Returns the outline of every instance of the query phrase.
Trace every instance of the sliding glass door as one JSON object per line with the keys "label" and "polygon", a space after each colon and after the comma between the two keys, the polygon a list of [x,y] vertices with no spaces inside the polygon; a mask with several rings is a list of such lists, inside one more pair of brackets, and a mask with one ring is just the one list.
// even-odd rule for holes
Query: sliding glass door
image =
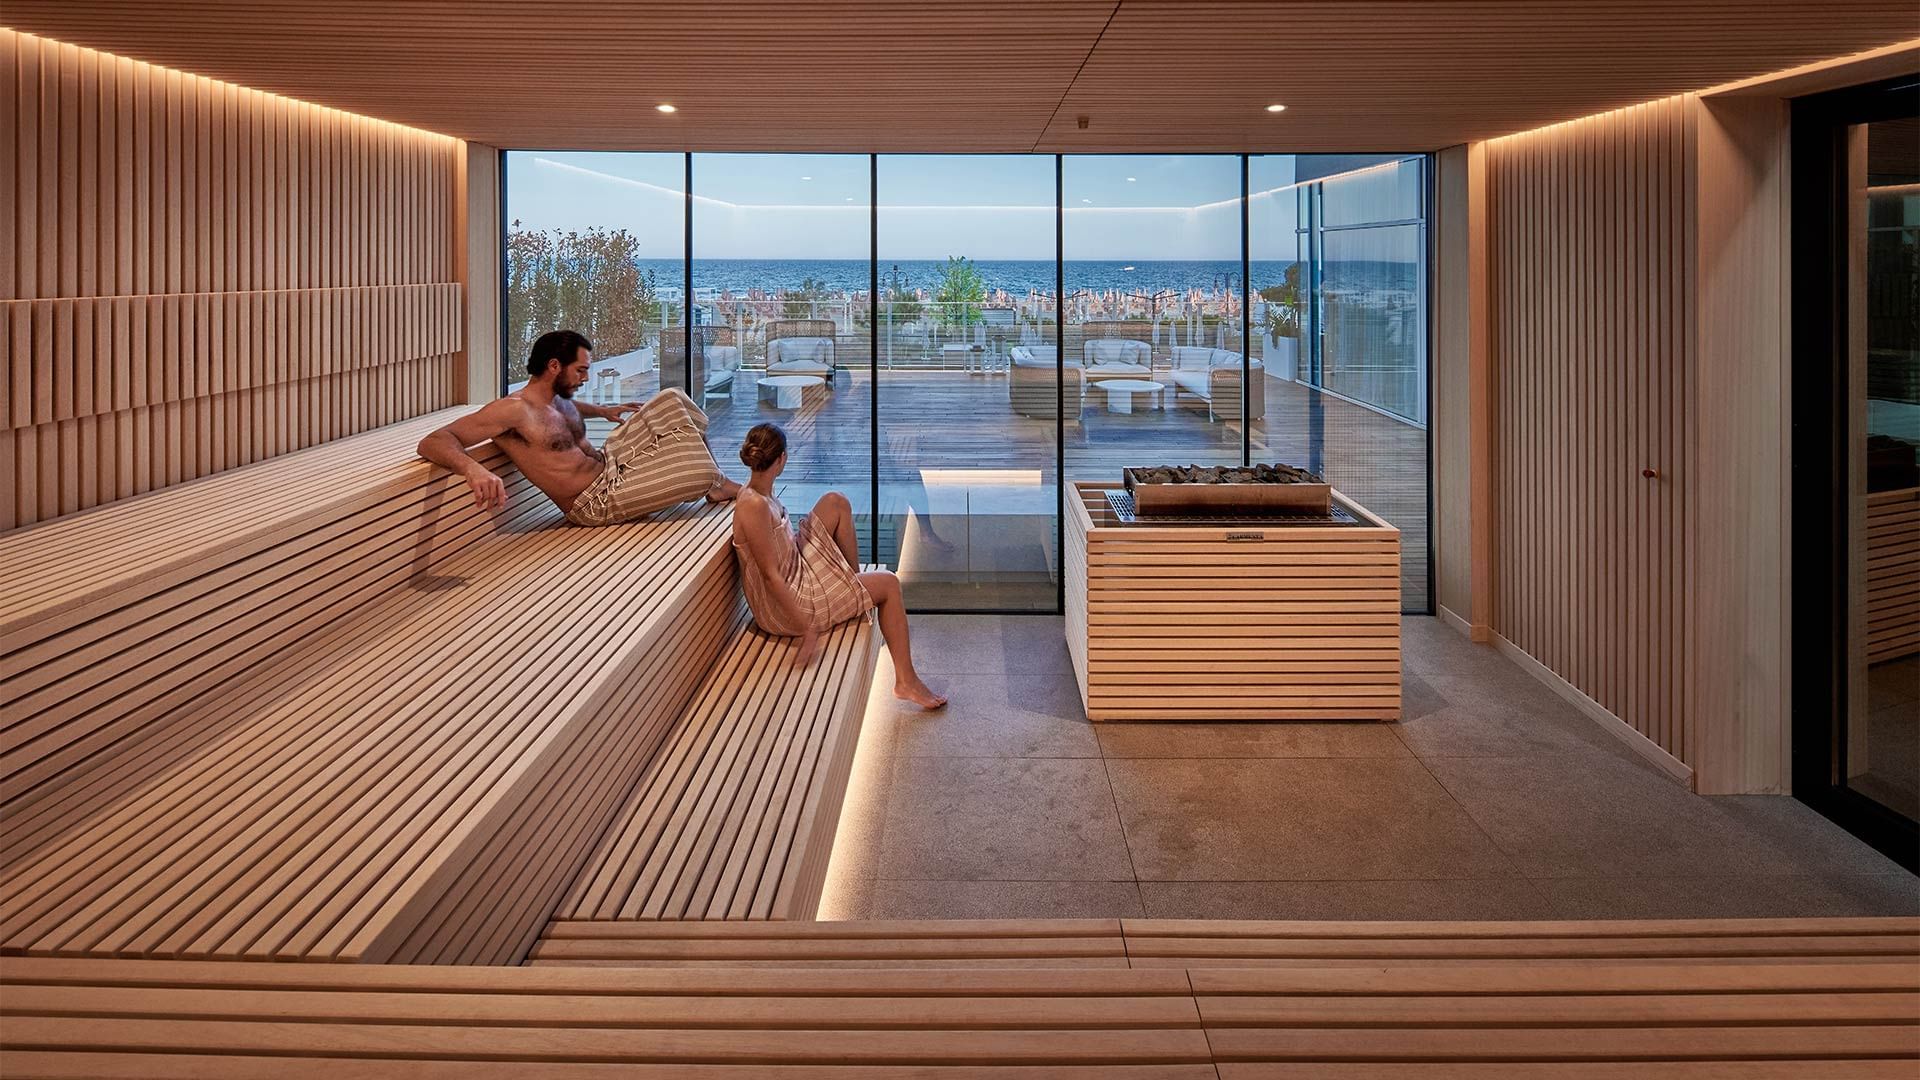
{"label": "sliding glass door", "polygon": [[1054,160],[1044,156],[887,156],[877,160],[879,501],[880,557],[899,572],[911,606],[924,610],[975,609],[1051,612],[1056,607],[1057,441]]}
{"label": "sliding glass door", "polygon": [[1910,79],[1798,100],[1793,110],[1793,293],[1794,793],[1912,869],[1920,857],[1920,664],[1920,85]]}
{"label": "sliding glass door", "polygon": [[792,446],[783,495],[797,514],[831,489],[847,495],[859,520],[863,557],[897,569],[915,610],[1059,611],[1063,555],[1059,542],[1063,483],[1117,483],[1125,466],[1285,463],[1309,468],[1402,529],[1405,608],[1427,611],[1427,162],[1423,155],[953,155],[568,153],[518,150],[505,154],[506,389],[523,382],[525,349],[537,333],[564,326],[585,332],[598,346],[590,395],[624,402],[680,386],[707,409],[715,458],[736,474],[738,442],[755,423],[782,423]]}

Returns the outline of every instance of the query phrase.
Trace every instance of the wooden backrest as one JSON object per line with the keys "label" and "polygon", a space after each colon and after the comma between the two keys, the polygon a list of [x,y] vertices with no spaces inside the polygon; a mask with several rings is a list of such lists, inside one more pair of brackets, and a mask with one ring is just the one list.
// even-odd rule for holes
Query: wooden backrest
{"label": "wooden backrest", "polygon": [[791,319],[770,321],[766,327],[765,340],[769,343],[782,338],[817,337],[832,339],[836,337],[837,331],[836,325],[832,320],[816,319]]}
{"label": "wooden backrest", "polygon": [[[691,327],[693,341],[700,346],[733,346],[737,340],[735,330],[730,326],[716,324]],[[660,357],[664,360],[671,358],[684,358],[688,337],[689,328],[684,326],[662,328],[659,337]]]}
{"label": "wooden backrest", "polygon": [[1089,321],[1078,324],[1084,341],[1106,338],[1114,338],[1140,341],[1151,344],[1152,338],[1152,324],[1140,321],[1119,321]]}

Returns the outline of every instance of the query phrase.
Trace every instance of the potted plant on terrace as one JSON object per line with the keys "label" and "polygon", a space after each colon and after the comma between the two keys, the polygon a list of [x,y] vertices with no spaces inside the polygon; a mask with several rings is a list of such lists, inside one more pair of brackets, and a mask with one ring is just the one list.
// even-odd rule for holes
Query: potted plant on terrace
{"label": "potted plant on terrace", "polygon": [[1262,327],[1265,336],[1264,357],[1267,370],[1278,377],[1292,379],[1296,377],[1299,354],[1301,291],[1299,285],[1301,265],[1294,262],[1285,272],[1282,284],[1261,289],[1259,294],[1264,303]]}

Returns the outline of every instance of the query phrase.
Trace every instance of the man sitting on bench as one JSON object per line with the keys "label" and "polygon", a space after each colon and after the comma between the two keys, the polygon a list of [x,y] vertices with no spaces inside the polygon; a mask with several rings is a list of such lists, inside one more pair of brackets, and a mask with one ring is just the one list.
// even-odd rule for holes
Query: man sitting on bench
{"label": "man sitting on bench", "polygon": [[[704,441],[708,418],[683,391],[669,387],[643,404],[625,404],[609,408],[572,401],[573,394],[590,379],[591,343],[578,332],[562,330],[545,333],[534,343],[528,362],[529,384],[428,435],[417,445],[421,457],[463,475],[481,509],[503,506],[507,495],[502,480],[467,454],[466,449],[491,438],[532,482],[563,510],[571,523],[593,526],[632,520],[701,496],[714,503],[733,499],[740,486],[722,475]],[[607,418],[621,424],[598,450],[585,438],[585,417]]]}

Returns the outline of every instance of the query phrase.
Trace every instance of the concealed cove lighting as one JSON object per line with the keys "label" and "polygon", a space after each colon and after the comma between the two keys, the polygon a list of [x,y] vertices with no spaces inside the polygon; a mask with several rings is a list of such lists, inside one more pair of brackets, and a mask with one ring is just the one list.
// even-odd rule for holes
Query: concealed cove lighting
{"label": "concealed cove lighting", "polygon": [[665,113],[673,113],[677,111],[674,105],[666,103],[662,103],[655,106],[658,112]]}
{"label": "concealed cove lighting", "polygon": [[1271,104],[1266,107],[1266,111],[1270,113],[1279,113],[1285,111],[1287,106],[1283,104]]}

